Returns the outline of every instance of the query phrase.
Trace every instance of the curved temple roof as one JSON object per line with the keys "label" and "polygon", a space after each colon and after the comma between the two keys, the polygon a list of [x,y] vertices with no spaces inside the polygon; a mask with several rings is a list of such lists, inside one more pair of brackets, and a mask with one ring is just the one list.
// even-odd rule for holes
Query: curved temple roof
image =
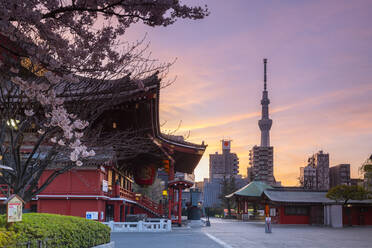
{"label": "curved temple roof", "polygon": [[128,129],[133,130],[137,130],[139,134],[147,138],[154,148],[158,150],[157,154],[146,154],[140,155],[135,158],[128,161],[131,166],[142,166],[146,164],[157,164],[161,167],[160,163],[166,159],[174,162],[175,172],[192,173],[199,162],[206,148],[205,144],[195,144],[183,140],[183,137],[163,134],[160,129],[159,118],[160,79],[154,75],[145,80],[144,89],[131,89],[127,94],[123,94],[123,100],[101,115],[96,121],[105,121],[108,119],[117,122],[117,126],[124,130]]}
{"label": "curved temple roof", "polygon": [[152,113],[154,114],[153,121],[153,127],[154,137],[157,143],[162,147],[175,163],[175,172],[192,173],[203,155],[207,145],[201,144],[196,144],[185,141],[178,136],[166,135],[160,132],[159,117],[159,107],[160,85],[158,81],[158,86],[156,89],[157,96],[154,100],[153,109]]}
{"label": "curved temple roof", "polygon": [[[55,90],[59,96],[65,98],[66,104],[78,102],[83,94],[85,102],[100,102],[105,103],[105,107],[93,122],[108,124],[110,120],[121,122],[117,124],[123,128],[120,130],[134,130],[136,134],[146,138],[159,152],[156,156],[144,153],[141,155],[142,159],[138,157],[130,159],[132,166],[142,166],[147,163],[160,164],[164,158],[174,162],[175,172],[192,173],[199,162],[206,148],[204,143],[200,145],[184,141],[178,137],[161,133],[159,122],[159,110],[160,80],[156,73],[139,83],[127,76],[120,79],[99,81],[101,80],[79,78],[81,82],[88,81],[82,89],[80,84],[75,85],[62,83]],[[0,39],[0,50],[9,49],[13,51],[17,48],[11,47],[5,47],[12,45],[7,41]],[[45,80],[42,76],[37,78],[36,76],[32,79]],[[93,90],[88,87],[93,84],[95,86]],[[12,55],[15,60],[19,60],[16,55]]]}

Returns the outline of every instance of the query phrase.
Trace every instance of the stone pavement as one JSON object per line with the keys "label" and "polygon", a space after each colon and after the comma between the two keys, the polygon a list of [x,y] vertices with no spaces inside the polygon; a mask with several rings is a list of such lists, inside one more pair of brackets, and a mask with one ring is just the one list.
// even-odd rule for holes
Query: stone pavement
{"label": "stone pavement", "polygon": [[175,228],[172,232],[156,233],[117,233],[111,233],[111,240],[115,241],[115,248],[209,248],[218,247],[218,245],[201,231],[201,228],[185,229],[187,228]]}
{"label": "stone pavement", "polygon": [[309,247],[344,248],[348,247],[363,248],[372,247],[372,227],[349,227],[338,229],[317,226],[301,225],[273,225],[273,229],[271,234],[264,233],[264,224],[257,222],[242,222],[234,220],[211,219],[211,227],[187,228],[174,228],[172,232],[168,233],[112,233],[112,240],[114,240],[117,248],[125,247],[138,248],[203,248],[209,247],[224,248],[238,248],[242,247],[247,248],[267,248],[286,248]]}
{"label": "stone pavement", "polygon": [[220,247],[230,248],[232,247],[236,248],[240,247],[249,248],[247,247],[258,248],[264,247],[271,248],[291,248],[296,248],[301,247],[308,248],[312,247],[317,248],[321,247],[330,248],[345,248],[350,247],[357,248],[372,247],[372,227],[348,227],[336,229],[327,227],[303,225],[273,225],[271,235],[264,232],[264,223],[258,222],[244,222],[233,220],[228,220],[212,219],[210,229],[203,228],[204,231],[226,244]]}

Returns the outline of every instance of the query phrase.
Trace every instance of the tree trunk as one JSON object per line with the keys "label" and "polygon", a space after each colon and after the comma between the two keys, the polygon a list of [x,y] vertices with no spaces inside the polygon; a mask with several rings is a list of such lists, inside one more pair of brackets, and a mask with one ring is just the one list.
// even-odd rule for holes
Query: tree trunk
{"label": "tree trunk", "polygon": [[227,201],[228,217],[231,218],[231,211],[230,200]]}

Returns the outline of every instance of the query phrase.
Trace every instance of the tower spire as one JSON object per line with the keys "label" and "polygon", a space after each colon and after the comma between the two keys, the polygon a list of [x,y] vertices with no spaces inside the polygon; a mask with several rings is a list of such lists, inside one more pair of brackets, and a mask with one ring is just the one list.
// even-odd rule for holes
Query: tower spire
{"label": "tower spire", "polygon": [[267,58],[265,58],[263,59],[264,65],[264,88],[265,92],[267,88],[267,68],[266,70],[267,62]]}
{"label": "tower spire", "polygon": [[269,110],[268,106],[270,102],[269,97],[268,99],[267,82],[267,59],[265,58],[263,59],[264,67],[264,87],[263,94],[261,102],[262,108],[262,116],[258,123],[261,131],[261,146],[264,147],[269,147],[270,145],[270,137],[269,132],[271,128],[272,124],[272,120],[270,119],[269,118]]}

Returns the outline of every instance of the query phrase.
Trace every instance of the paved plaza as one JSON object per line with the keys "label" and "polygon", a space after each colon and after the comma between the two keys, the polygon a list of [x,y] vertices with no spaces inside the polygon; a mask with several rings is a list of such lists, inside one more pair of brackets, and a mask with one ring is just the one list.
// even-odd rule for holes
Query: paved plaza
{"label": "paved plaza", "polygon": [[211,227],[187,228],[174,228],[172,232],[168,233],[112,233],[112,240],[114,240],[117,248],[126,247],[136,248],[139,247],[164,248],[204,248],[208,247],[235,248],[241,247],[248,248],[259,248],[263,247],[267,248],[296,247],[314,247],[341,248],[345,247],[362,248],[372,247],[372,227],[348,227],[339,229],[335,229],[327,227],[303,225],[273,225],[273,232],[269,234],[264,233],[264,224],[257,222],[242,222],[233,220],[211,219]]}

